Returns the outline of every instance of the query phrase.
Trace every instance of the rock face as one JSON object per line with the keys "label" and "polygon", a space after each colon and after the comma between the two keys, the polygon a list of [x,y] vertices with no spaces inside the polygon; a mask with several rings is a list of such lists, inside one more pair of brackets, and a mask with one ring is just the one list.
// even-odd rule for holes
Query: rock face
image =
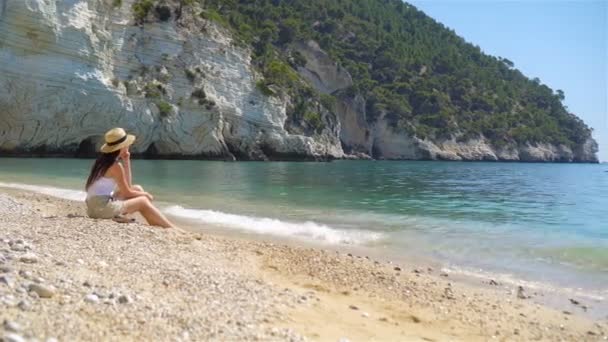
{"label": "rock face", "polygon": [[404,132],[395,132],[382,117],[371,123],[366,119],[366,100],[359,95],[344,95],[353,82],[351,76],[313,41],[298,43],[292,47],[306,59],[306,65],[298,69],[299,74],[321,93],[337,95],[338,101],[334,109],[336,120],[328,120],[323,131],[309,134],[288,129],[287,110],[291,103],[289,96],[270,97],[261,93],[255,86],[260,77],[251,64],[251,51],[235,42],[228,31],[213,23],[200,18],[198,11],[191,8],[178,11],[177,2],[165,1],[163,7],[152,9],[141,25],[136,25],[132,7],[133,1],[125,0],[117,7],[112,0],[0,0],[0,154],[31,155],[91,155],[102,142],[103,132],[119,125],[138,136],[132,152],[157,157],[238,159],[244,160],[361,158],[394,159],[411,159],[597,162],[597,144],[591,139],[575,152],[568,147],[543,144],[494,148],[482,137],[464,142],[453,140],[433,142],[410,136]]}
{"label": "rock face", "polygon": [[330,94],[353,85],[352,77],[348,72],[330,58],[325,51],[322,50],[316,42],[311,40],[305,43],[296,44],[296,50],[301,53],[307,62],[305,66],[298,69],[299,73],[306,79],[320,92],[324,94]]}
{"label": "rock face", "polygon": [[250,51],[235,44],[229,35],[216,25],[198,18],[195,12],[183,10],[178,20],[176,12],[152,11],[143,26],[135,26],[131,1],[122,1],[121,7],[113,7],[113,0],[54,1],[32,0],[0,0],[0,152],[19,154],[53,153],[64,154],[88,154],[100,145],[103,133],[110,128],[120,125],[138,136],[133,152],[162,156],[219,158],[266,159],[291,157],[298,159],[341,158],[343,153],[338,139],[331,138],[331,129],[313,137],[290,134],[285,130],[286,108],[291,99],[264,96],[256,88],[257,75],[250,63]]}

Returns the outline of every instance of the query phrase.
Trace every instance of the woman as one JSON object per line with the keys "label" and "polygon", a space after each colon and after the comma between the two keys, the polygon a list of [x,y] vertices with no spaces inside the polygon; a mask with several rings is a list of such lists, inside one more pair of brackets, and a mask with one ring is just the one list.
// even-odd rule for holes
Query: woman
{"label": "woman", "polygon": [[[140,212],[150,225],[160,226],[166,228],[176,227],[152,204],[153,197],[140,186],[131,184],[131,175],[129,146],[135,141],[135,136],[128,134],[121,128],[113,128],[105,134],[105,144],[100,148],[101,153],[93,165],[86,183],[87,197],[86,202],[88,215],[92,218],[102,218],[111,219],[121,215],[136,212]],[[118,163],[119,159],[123,162]]]}

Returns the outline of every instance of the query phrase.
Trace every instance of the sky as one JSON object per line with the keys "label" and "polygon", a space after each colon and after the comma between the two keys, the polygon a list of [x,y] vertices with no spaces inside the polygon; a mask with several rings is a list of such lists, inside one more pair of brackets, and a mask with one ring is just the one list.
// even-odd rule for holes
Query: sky
{"label": "sky", "polygon": [[555,90],[560,88],[565,94],[565,105],[594,129],[593,135],[598,142],[600,161],[608,162],[608,0],[412,0],[408,2],[453,30],[467,41],[480,47],[485,53],[506,58],[514,62],[515,67],[531,78],[538,77],[542,83]]}

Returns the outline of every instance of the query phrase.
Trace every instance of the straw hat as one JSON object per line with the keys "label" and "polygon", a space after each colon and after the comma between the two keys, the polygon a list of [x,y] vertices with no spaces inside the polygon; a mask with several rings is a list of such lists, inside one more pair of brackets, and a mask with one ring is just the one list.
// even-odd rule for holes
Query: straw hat
{"label": "straw hat", "polygon": [[133,135],[126,133],[124,129],[120,128],[114,128],[105,133],[105,144],[99,149],[103,153],[110,153],[131,145],[135,141],[136,137]]}

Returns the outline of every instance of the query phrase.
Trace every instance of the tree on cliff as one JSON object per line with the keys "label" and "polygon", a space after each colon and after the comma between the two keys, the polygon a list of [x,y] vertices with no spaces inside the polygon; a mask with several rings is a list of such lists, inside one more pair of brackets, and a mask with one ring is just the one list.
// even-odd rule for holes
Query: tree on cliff
{"label": "tree on cliff", "polygon": [[512,60],[485,55],[479,47],[471,44],[411,5],[398,0],[310,0],[306,1],[274,0],[241,1],[231,0],[206,0],[200,2],[210,18],[215,18],[232,29],[242,41],[254,47],[254,60],[271,82],[286,87],[293,81],[290,44],[294,42],[313,39],[352,75],[355,85],[344,93],[363,95],[367,101],[366,116],[371,122],[381,117],[387,118],[395,130],[404,130],[421,138],[440,140],[448,138],[467,139],[484,136],[497,146],[507,143],[534,143],[543,142],[578,147],[591,137],[591,129],[566,109],[562,102],[565,97],[562,90],[555,92],[536,78],[531,80],[515,69]]}

